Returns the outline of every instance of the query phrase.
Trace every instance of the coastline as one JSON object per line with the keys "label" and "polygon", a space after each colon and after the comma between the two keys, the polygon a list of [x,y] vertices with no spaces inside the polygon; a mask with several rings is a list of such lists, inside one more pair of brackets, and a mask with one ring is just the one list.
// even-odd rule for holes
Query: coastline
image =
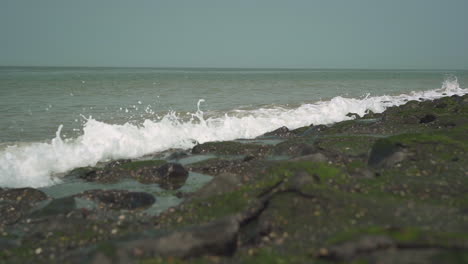
{"label": "coastline", "polygon": [[[370,113],[362,117],[350,113],[355,119],[329,125],[308,126],[292,130],[283,127],[255,139],[205,143],[196,146],[190,151],[170,151],[140,160],[120,160],[99,166],[75,169],[64,177],[104,185],[129,180],[164,191],[178,199],[178,203],[157,214],[149,214],[144,210],[158,204],[151,191],[129,190],[89,190],[53,199],[47,191],[29,188],[0,189],[0,260],[5,263],[26,262],[105,263],[161,263],[183,261],[202,263],[273,263],[277,262],[300,263],[319,261],[326,263],[365,261],[373,263],[390,259],[402,264],[409,256],[423,262],[437,261],[446,263],[467,259],[468,239],[468,188],[468,155],[468,94],[420,102],[412,101],[400,106],[391,107],[381,114]],[[180,190],[193,172],[213,177],[208,183]]]}

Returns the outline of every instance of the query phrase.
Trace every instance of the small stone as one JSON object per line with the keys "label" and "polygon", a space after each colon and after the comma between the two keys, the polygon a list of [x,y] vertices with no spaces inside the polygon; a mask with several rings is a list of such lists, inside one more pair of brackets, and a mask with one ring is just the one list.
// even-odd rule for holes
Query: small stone
{"label": "small stone", "polygon": [[117,235],[118,230],[116,229],[112,229],[111,234],[115,235],[116,233]]}
{"label": "small stone", "polygon": [[319,251],[319,255],[322,256],[328,256],[329,252],[328,249],[324,248],[320,248]]}
{"label": "small stone", "polygon": [[35,250],[35,254],[39,255],[40,254],[42,253],[42,248],[38,248]]}

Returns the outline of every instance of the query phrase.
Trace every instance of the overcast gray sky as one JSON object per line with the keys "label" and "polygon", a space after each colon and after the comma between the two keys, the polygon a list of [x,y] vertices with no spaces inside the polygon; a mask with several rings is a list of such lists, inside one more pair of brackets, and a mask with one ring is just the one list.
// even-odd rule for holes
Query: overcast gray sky
{"label": "overcast gray sky", "polygon": [[0,0],[0,65],[65,66],[176,67],[321,68],[343,68],[468,69],[468,0],[238,0],[234,1],[216,0],[24,0]]}

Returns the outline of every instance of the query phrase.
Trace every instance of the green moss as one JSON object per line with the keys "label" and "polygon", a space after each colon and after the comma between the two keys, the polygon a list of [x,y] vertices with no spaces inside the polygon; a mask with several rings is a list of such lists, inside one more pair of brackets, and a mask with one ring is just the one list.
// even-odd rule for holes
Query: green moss
{"label": "green moss", "polygon": [[117,257],[117,249],[115,245],[113,243],[109,242],[101,242],[103,243],[99,243],[96,247],[96,251],[99,252],[103,253],[105,255],[109,258],[115,261]]}
{"label": "green moss", "polygon": [[445,134],[441,133],[418,133],[416,134],[403,134],[391,137],[388,139],[392,142],[396,142],[404,144],[427,143],[436,143],[443,144],[460,146],[466,149],[468,149],[466,142],[456,140]]}
{"label": "green moss", "polygon": [[362,161],[358,160],[354,160],[346,164],[346,167],[349,169],[357,169],[366,168],[366,164]]}
{"label": "green moss", "polygon": [[305,259],[302,257],[294,255],[282,255],[278,253],[278,252],[271,248],[262,248],[262,249],[255,251],[249,256],[242,256],[240,259],[240,263],[251,264],[276,264],[297,263],[304,263]]}
{"label": "green moss", "polygon": [[419,228],[410,227],[400,228],[385,228],[376,226],[363,229],[357,229],[338,234],[330,238],[326,243],[328,245],[333,245],[352,240],[364,235],[384,235],[393,239],[398,243],[404,244],[407,243],[415,243],[430,246],[437,246],[446,247],[464,245],[468,242],[468,233],[458,233],[442,232],[427,230],[423,230]]}
{"label": "green moss", "polygon": [[323,137],[317,140],[315,144],[320,148],[334,151],[349,155],[356,155],[367,154],[370,149],[377,138],[368,136],[331,136],[327,137]]}
{"label": "green moss", "polygon": [[447,250],[445,251],[440,253],[433,257],[433,263],[468,263],[468,251],[464,250]]}
{"label": "green moss", "polygon": [[256,144],[250,144],[242,143],[234,141],[225,141],[221,142],[211,142],[205,143],[195,146],[192,150],[193,154],[210,153],[225,155],[231,155],[252,154],[257,154],[264,153],[268,152],[269,147]]}

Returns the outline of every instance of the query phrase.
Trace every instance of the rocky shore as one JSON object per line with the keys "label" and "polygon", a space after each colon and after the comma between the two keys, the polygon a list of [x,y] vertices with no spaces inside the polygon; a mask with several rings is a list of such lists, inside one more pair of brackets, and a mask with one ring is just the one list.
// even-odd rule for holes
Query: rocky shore
{"label": "rocky shore", "polygon": [[468,263],[468,95],[421,102],[412,101],[402,106],[389,108],[382,114],[369,113],[362,117],[349,113],[353,119],[328,126],[310,126],[292,130],[283,127],[252,140],[241,140],[200,144],[189,151],[173,150],[145,157],[139,160],[120,160],[96,166],[76,169],[63,176],[63,185],[47,188],[0,189],[0,263],[308,263]]}

